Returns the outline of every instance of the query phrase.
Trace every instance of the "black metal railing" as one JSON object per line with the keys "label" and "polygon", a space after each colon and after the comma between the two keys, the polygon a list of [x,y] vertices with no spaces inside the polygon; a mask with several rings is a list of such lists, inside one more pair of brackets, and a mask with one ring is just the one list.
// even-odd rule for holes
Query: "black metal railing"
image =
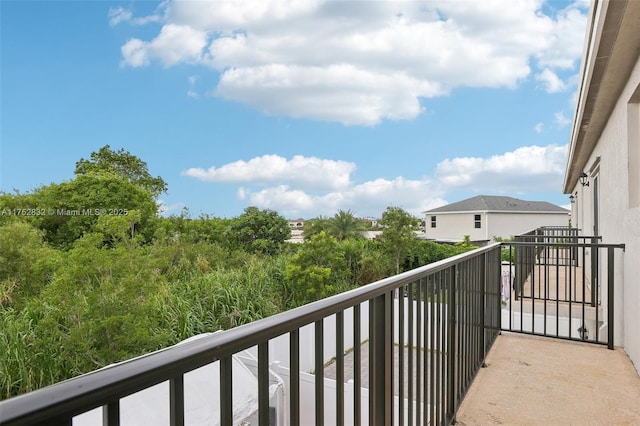
{"label": "black metal railing", "polygon": [[[204,368],[212,368],[208,383],[215,382],[215,389],[203,399],[211,406],[209,424],[232,425],[248,415],[259,425],[302,424],[369,424],[373,425],[410,424],[450,424],[464,396],[501,328],[501,247],[494,244],[289,311],[229,330],[217,333],[44,388],[28,394],[0,402],[0,425],[35,424],[80,424],[83,415],[97,408],[103,425],[131,424],[146,413],[142,405],[128,406],[131,397],[155,389],[165,389],[157,394],[162,396],[150,404],[155,410],[166,414],[166,423],[177,425],[193,423],[191,405],[200,395],[194,395],[192,375]],[[237,361],[243,352],[255,348],[255,412],[238,412],[235,396],[240,390],[236,384],[240,373]],[[277,406],[272,395],[274,352],[273,342],[283,342],[289,347],[286,361],[288,374],[284,403]],[[312,389],[305,387],[301,353],[306,347],[303,331],[313,329]],[[327,358],[335,358],[335,390],[326,385],[330,380],[324,375]],[[353,394],[345,392],[345,373],[352,376]],[[353,368],[344,367],[346,355],[353,357]]]}
{"label": "black metal railing", "polygon": [[624,249],[624,244],[602,244],[600,236],[580,236],[576,228],[540,228],[516,237],[514,242],[504,243],[502,247],[504,257],[512,261],[502,270],[504,314],[502,325],[504,330],[604,344],[613,349],[615,270],[620,261],[620,254]]}

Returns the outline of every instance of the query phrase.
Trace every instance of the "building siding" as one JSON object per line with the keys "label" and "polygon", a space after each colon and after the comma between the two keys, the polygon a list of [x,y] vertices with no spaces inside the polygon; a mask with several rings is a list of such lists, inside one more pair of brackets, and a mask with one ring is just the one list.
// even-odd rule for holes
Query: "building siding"
{"label": "building siding", "polygon": [[617,265],[616,282],[622,286],[615,291],[615,344],[622,346],[640,371],[640,298],[640,219],[640,211],[635,198],[640,182],[635,182],[637,176],[634,172],[640,169],[640,161],[637,154],[639,129],[633,129],[640,118],[630,115],[639,110],[629,102],[640,86],[640,60],[637,60],[630,77],[604,128],[602,133],[587,163],[585,172],[590,175],[590,186],[584,187],[578,183],[571,192],[579,196],[573,207],[573,214],[578,220],[577,225],[585,235],[592,235],[594,230],[594,178],[598,176],[599,186],[599,230],[605,243],[626,243],[626,249],[624,255],[623,265]]}

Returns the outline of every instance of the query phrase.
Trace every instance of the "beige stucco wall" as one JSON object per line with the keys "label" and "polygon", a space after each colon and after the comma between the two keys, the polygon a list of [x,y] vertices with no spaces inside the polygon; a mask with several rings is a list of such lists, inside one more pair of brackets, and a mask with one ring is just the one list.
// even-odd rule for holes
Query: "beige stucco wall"
{"label": "beige stucco wall", "polygon": [[545,226],[569,226],[569,212],[557,214],[525,213],[489,213],[489,233],[491,238],[498,237],[506,239],[522,234],[533,229]]}
{"label": "beige stucco wall", "polygon": [[[469,235],[472,241],[484,240],[488,239],[486,229],[486,215],[482,212],[473,212],[469,213],[454,213],[426,214],[426,232],[427,238],[439,240],[449,240],[462,241],[465,235]],[[475,214],[481,214],[482,227],[479,229],[474,228],[474,218]],[[431,217],[436,215],[436,228],[431,228]]]}
{"label": "beige stucco wall", "polygon": [[[510,238],[541,226],[568,226],[569,215],[565,213],[558,214],[526,213],[476,212],[454,213],[426,214],[426,234],[428,238],[440,240],[463,240],[465,235],[469,235],[472,241],[490,240],[495,237]],[[481,229],[474,228],[474,217],[477,213],[481,215]],[[431,216],[436,216],[437,228],[431,228]]]}
{"label": "beige stucco wall", "polygon": [[578,200],[573,206],[573,216],[577,221],[577,225],[585,235],[593,235],[594,218],[593,203],[594,177],[599,176],[599,229],[605,243],[626,243],[626,248],[621,265],[617,268],[616,283],[620,283],[615,293],[615,344],[623,346],[640,372],[640,208],[637,204],[638,192],[640,182],[636,182],[640,161],[638,150],[640,127],[640,117],[636,116],[639,112],[637,105],[629,105],[630,99],[640,85],[640,60],[637,60],[629,80],[618,101],[584,170],[590,177],[590,185],[584,188],[579,184],[573,189],[573,193],[578,193]]}

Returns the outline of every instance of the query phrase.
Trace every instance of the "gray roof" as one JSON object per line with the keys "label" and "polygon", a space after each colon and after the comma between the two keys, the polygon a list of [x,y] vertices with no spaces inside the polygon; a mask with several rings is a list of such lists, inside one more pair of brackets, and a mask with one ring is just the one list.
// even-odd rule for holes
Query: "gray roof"
{"label": "gray roof", "polygon": [[459,212],[480,211],[507,212],[523,212],[568,213],[569,211],[563,208],[548,202],[540,201],[527,201],[505,196],[494,196],[481,195],[423,212],[427,213]]}

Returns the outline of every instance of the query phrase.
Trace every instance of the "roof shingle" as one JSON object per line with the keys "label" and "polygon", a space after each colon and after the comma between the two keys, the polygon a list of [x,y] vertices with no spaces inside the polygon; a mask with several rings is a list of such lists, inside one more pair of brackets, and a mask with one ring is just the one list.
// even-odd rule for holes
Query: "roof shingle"
{"label": "roof shingle", "polygon": [[568,210],[548,202],[540,201],[527,201],[505,196],[494,196],[481,195],[423,212],[427,213],[457,212],[478,211],[528,212],[545,212],[568,213]]}

